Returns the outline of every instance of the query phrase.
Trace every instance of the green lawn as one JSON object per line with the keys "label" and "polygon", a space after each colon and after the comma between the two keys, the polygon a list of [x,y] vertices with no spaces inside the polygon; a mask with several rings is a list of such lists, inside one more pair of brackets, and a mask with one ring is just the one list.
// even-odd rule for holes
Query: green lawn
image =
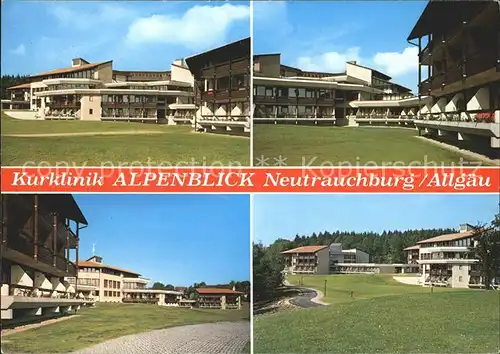
{"label": "green lawn", "polygon": [[2,135],[17,134],[85,133],[100,132],[147,131],[160,132],[156,134],[76,136],[42,137],[16,137],[2,136],[2,157],[4,165],[45,164],[55,165],[56,163],[83,166],[145,166],[208,166],[212,165],[225,166],[249,166],[249,145],[251,141],[247,138],[223,135],[195,133],[189,126],[173,126],[137,123],[113,122],[51,121],[33,121],[12,119],[2,114]]}
{"label": "green lawn", "polygon": [[[318,289],[324,293],[325,280],[327,281],[326,294],[323,300],[330,304],[340,303],[391,295],[403,295],[413,293],[430,293],[430,288],[419,286],[413,286],[401,283],[394,280],[392,275],[365,275],[361,274],[357,275],[339,274],[340,275],[312,276],[290,276],[286,279],[292,284],[298,285],[302,277],[302,286]],[[456,289],[435,287],[432,292],[443,292],[456,291]],[[351,292],[354,294],[351,299]]]}
{"label": "green lawn", "polygon": [[[256,317],[254,321],[254,353],[301,353],[305,352],[366,353],[496,353],[500,347],[498,333],[500,333],[500,292],[476,290],[436,289],[431,293],[429,288],[400,284],[392,281],[389,276],[348,276],[341,275],[324,277],[304,277],[304,285],[323,290],[323,280],[327,278],[327,300],[331,305],[271,314]],[[354,293],[354,298],[350,299],[351,288]],[[298,276],[289,280],[297,281]]]}
{"label": "green lawn", "polygon": [[256,124],[254,128],[254,162],[257,166],[262,157],[267,158],[266,163],[272,166],[277,158],[281,157],[286,159],[285,164],[289,166],[362,166],[366,165],[387,166],[407,166],[411,164],[415,167],[425,165],[458,165],[461,161],[478,163],[477,160],[419,139],[415,130],[398,128],[341,127]]}
{"label": "green lawn", "polygon": [[29,353],[65,353],[83,348],[121,336],[158,329],[190,324],[248,320],[250,317],[248,305],[240,310],[219,310],[197,309],[166,308],[153,305],[129,304],[114,304],[98,303],[96,307],[83,309],[78,313],[80,316],[52,324],[9,335],[2,339],[2,347],[6,352]]}

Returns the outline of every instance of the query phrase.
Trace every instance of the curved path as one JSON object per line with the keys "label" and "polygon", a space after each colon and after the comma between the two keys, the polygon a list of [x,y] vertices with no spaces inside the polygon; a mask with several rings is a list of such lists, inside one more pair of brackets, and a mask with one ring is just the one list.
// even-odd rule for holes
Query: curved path
{"label": "curved path", "polygon": [[182,326],[158,330],[116,338],[73,353],[74,354],[153,354],[178,353],[242,353],[245,346],[250,340],[250,322],[222,322],[220,323],[202,324]]}
{"label": "curved path", "polygon": [[324,304],[317,302],[313,301],[313,299],[315,299],[319,296],[318,292],[312,289],[306,288],[297,288],[299,291],[298,295],[297,295],[289,300],[291,304],[303,308],[307,308],[320,306],[324,306]]}

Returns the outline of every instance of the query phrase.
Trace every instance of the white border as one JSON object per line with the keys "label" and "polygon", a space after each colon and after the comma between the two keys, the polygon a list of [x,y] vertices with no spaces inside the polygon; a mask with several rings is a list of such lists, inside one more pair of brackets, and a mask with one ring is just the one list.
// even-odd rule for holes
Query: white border
{"label": "white border", "polygon": [[253,116],[254,112],[253,105],[253,52],[254,54],[253,44],[254,17],[253,15],[254,11],[254,2],[250,0],[250,93],[249,91],[250,98],[249,103],[250,101],[250,123],[249,121],[250,127],[250,140],[249,153],[250,157],[249,166],[252,167],[254,166],[253,155],[253,145],[254,135]]}

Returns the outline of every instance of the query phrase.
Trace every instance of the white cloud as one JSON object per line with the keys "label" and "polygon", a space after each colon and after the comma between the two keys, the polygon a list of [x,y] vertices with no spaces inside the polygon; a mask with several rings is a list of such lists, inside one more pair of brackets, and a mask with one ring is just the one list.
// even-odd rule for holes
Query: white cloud
{"label": "white cloud", "polygon": [[287,3],[284,1],[272,1],[255,1],[253,4],[253,30],[254,46],[255,44],[258,52],[259,50],[259,46],[265,43],[281,43],[283,45],[293,33],[294,27],[290,22],[288,18],[287,7]]}
{"label": "white cloud", "polygon": [[418,48],[414,47],[407,47],[401,52],[386,52],[378,53],[373,57],[373,61],[376,66],[381,68],[381,71],[385,72],[391,76],[401,76],[417,70],[418,66]]}
{"label": "white cloud", "polygon": [[15,48],[11,50],[11,53],[15,55],[24,56],[26,53],[26,49],[24,45],[25,44],[20,44]]}
{"label": "white cloud", "polygon": [[360,57],[359,53],[360,49],[359,47],[348,48],[345,52],[329,52],[325,53],[315,56],[305,56],[297,58],[297,66],[302,69],[307,71],[340,72],[344,71],[345,69],[346,62],[351,60],[360,61]]}
{"label": "white cloud", "polygon": [[135,12],[122,6],[115,4],[100,4],[96,6],[82,8],[78,8],[74,6],[49,4],[48,11],[56,19],[60,26],[74,28],[80,30],[89,30],[104,25],[108,25],[114,22],[125,19],[131,19],[135,16]]}
{"label": "white cloud", "polygon": [[155,15],[135,20],[130,26],[126,38],[127,42],[131,44],[152,43],[178,44],[196,50],[211,47],[219,44],[223,41],[230,26],[235,22],[248,19],[250,14],[249,7],[242,5],[234,5],[227,3],[221,6],[211,6],[207,5],[199,6],[195,6],[191,8],[181,16],[169,15]]}

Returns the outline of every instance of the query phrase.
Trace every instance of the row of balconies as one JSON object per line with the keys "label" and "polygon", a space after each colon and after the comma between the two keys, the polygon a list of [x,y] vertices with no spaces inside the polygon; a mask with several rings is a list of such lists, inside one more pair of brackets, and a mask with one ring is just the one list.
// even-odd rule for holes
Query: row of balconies
{"label": "row of balconies", "polygon": [[231,62],[231,63],[227,62],[216,64],[210,67],[202,69],[202,77],[205,78],[224,77],[237,74],[250,74],[250,62],[249,58],[241,58],[243,59],[238,59]]}
{"label": "row of balconies", "polygon": [[222,90],[215,90],[207,91],[202,93],[202,101],[204,102],[219,101],[223,101],[233,99],[249,99],[249,93],[248,89],[245,88],[241,89],[236,89],[230,90],[226,89]]}
{"label": "row of balconies", "polygon": [[426,95],[432,90],[444,88],[447,85],[464,80],[471,76],[487,71],[496,67],[498,59],[492,55],[486,56],[481,53],[469,59],[465,62],[458,64],[454,67],[437,72],[430,77],[420,83],[419,88],[421,94]]}
{"label": "row of balconies", "polygon": [[334,105],[336,101],[337,102],[342,102],[345,100],[342,98],[332,98],[326,97],[322,98],[302,97],[275,96],[262,96],[254,95],[254,104],[261,104],[290,105],[309,105],[314,106],[322,104]]}

